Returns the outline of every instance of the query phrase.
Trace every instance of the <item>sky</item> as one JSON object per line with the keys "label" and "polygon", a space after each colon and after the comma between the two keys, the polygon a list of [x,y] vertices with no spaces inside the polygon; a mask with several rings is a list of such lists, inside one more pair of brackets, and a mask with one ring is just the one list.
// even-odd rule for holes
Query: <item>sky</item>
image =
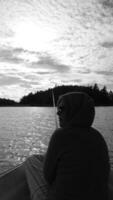
{"label": "sky", "polygon": [[93,85],[96,83],[101,87],[106,86],[108,90],[113,90],[113,0],[86,0],[88,1],[80,0],[0,0],[0,98],[6,98],[18,101],[25,95],[30,94],[28,93],[47,89],[59,85]]}

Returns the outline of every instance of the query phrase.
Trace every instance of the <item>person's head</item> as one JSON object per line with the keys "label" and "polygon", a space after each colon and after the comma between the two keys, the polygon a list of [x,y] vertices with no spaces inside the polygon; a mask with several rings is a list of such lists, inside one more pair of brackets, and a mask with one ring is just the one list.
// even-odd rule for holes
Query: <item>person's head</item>
{"label": "person's head", "polygon": [[59,122],[61,127],[75,126],[84,127],[88,127],[92,125],[94,119],[95,113],[94,102],[92,98],[88,95],[86,93],[80,92],[73,92],[71,93],[67,93],[63,95],[60,96],[57,102],[57,109],[58,109],[57,113],[59,117]]}

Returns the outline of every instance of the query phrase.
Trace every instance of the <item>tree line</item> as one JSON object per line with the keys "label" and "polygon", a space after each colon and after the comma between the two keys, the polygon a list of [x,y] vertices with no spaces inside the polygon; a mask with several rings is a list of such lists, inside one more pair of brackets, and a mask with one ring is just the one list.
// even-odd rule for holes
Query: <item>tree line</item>
{"label": "tree line", "polygon": [[94,100],[95,104],[95,106],[113,106],[113,92],[111,91],[108,92],[106,86],[105,86],[101,89],[100,90],[97,84],[96,84],[92,86],[81,86],[71,85],[65,86],[67,85],[57,86],[53,88],[50,88],[44,91],[37,91],[37,92],[33,94],[34,93],[30,93],[27,95],[22,97],[19,102],[13,101],[14,100],[4,99],[0,99],[0,106],[53,106],[53,99],[52,95],[54,94],[55,105],[57,101],[59,96],[68,92],[79,92],[81,91],[86,93],[91,96]]}
{"label": "tree line", "polygon": [[19,105],[16,101],[8,99],[2,98],[0,98],[0,106],[18,106]]}

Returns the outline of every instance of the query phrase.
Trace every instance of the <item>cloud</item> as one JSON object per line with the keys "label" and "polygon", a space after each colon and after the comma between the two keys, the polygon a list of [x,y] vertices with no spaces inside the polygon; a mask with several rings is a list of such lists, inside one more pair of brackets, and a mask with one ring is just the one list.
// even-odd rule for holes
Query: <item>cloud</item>
{"label": "cloud", "polygon": [[16,54],[21,53],[26,51],[22,48],[12,48],[13,52],[18,53]]}
{"label": "cloud", "polygon": [[32,91],[34,87],[36,91],[38,85],[39,86],[40,85],[40,81],[36,80],[33,81],[27,81],[29,82],[25,81],[21,82],[20,85],[22,87],[28,89]]}
{"label": "cloud", "polygon": [[113,71],[105,71],[99,70],[101,71],[94,71],[94,73],[103,75],[108,76],[113,76]]}
{"label": "cloud", "polygon": [[102,43],[101,42],[101,46],[105,48],[113,48],[113,41],[106,41]]}
{"label": "cloud", "polygon": [[1,47],[0,50],[0,62],[4,63],[3,62],[10,64],[26,64],[27,67],[27,64],[31,62],[36,60],[36,61],[38,60],[38,56],[41,54],[37,52],[33,52],[31,51],[25,50],[22,48],[5,47],[4,47]]}
{"label": "cloud", "polygon": [[81,74],[90,74],[91,72],[91,70],[87,68],[83,67],[85,68],[81,68],[75,71],[78,73]]}
{"label": "cloud", "polygon": [[11,76],[0,74],[0,87],[5,86],[14,85],[18,84],[22,82],[21,78],[17,77]]}
{"label": "cloud", "polygon": [[16,64],[21,63],[23,63],[23,59],[18,57],[18,53],[22,51],[22,49],[18,49],[6,48],[1,48],[0,51],[0,60],[1,62],[12,63]]}
{"label": "cloud", "polygon": [[[15,64],[15,67],[18,63],[18,66],[22,64],[24,66],[20,66],[20,71],[23,71],[24,67],[25,69],[26,70],[25,72],[29,71],[29,69],[31,70],[35,70],[35,74],[36,73],[39,75],[50,75],[56,73],[57,73],[61,74],[66,73],[70,71],[70,66],[61,63],[60,60],[56,59],[48,54],[49,53],[39,52],[35,52],[22,49],[24,48],[3,47],[4,48],[0,48],[0,61],[2,64],[3,66],[3,63],[7,63],[8,65],[13,64]],[[12,66],[10,66],[9,73],[11,69],[11,74],[12,72]],[[15,71],[19,72],[19,69],[16,67]],[[4,69],[6,72],[5,68],[6,68],[4,65]]]}
{"label": "cloud", "polygon": [[64,64],[61,64],[61,63],[50,56],[41,56],[40,55],[39,60],[38,62],[33,62],[31,65],[31,67],[39,68],[48,69],[50,71],[55,71],[61,73],[65,73],[69,72],[70,68],[70,67]]}
{"label": "cloud", "polygon": [[49,75],[56,74],[56,72],[51,72],[47,71],[43,72],[45,71],[40,71],[36,73],[39,75]]}
{"label": "cloud", "polygon": [[27,76],[26,73],[22,73],[20,72],[19,74],[19,72],[15,74],[12,73],[12,72],[7,74],[5,73],[0,73],[0,87],[6,86],[10,87],[8,86],[15,86],[17,85],[24,86],[24,88],[28,87],[30,88],[31,86],[31,89],[33,85],[35,85],[39,84],[42,79],[41,76],[37,76],[39,75],[34,73],[30,74],[28,72]]}
{"label": "cloud", "polygon": [[67,84],[70,85],[72,84],[73,86],[73,83],[77,84],[78,83],[82,83],[82,79],[78,78],[75,79],[65,80],[62,81],[62,83],[63,83],[67,85]]}
{"label": "cloud", "polygon": [[[0,74],[0,93],[1,97],[3,96],[8,97],[12,99],[18,100],[23,96],[26,94],[28,94],[30,92],[37,91],[37,88],[41,88],[41,86],[44,81],[44,77],[40,76],[37,75],[32,73],[28,75],[24,74],[20,76],[19,75],[19,74],[16,75]],[[15,92],[16,90],[16,94]]]}
{"label": "cloud", "polygon": [[12,38],[14,36],[14,32],[10,29],[7,29],[3,27],[5,26],[1,27],[0,25],[0,38],[7,39],[8,38]]}
{"label": "cloud", "polygon": [[113,0],[102,0],[102,3],[104,7],[106,7],[113,8]]}

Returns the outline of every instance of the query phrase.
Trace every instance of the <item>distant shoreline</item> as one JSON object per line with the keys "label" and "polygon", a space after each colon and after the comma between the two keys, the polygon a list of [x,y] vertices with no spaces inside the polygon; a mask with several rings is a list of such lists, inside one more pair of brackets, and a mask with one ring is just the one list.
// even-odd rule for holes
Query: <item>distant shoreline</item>
{"label": "distant shoreline", "polygon": [[60,95],[62,95],[66,93],[75,92],[82,92],[86,93],[93,98],[95,106],[98,107],[104,107],[113,106],[113,92],[111,91],[108,92],[106,86],[105,86],[101,89],[100,90],[97,84],[94,84],[94,86],[86,86],[68,85],[57,86],[53,88],[48,89],[44,91],[38,91],[35,93],[30,93],[27,95],[22,97],[19,102],[13,101],[15,100],[5,99],[1,99],[0,97],[0,107],[53,107],[54,102],[55,100],[55,105],[57,105],[57,101]]}

